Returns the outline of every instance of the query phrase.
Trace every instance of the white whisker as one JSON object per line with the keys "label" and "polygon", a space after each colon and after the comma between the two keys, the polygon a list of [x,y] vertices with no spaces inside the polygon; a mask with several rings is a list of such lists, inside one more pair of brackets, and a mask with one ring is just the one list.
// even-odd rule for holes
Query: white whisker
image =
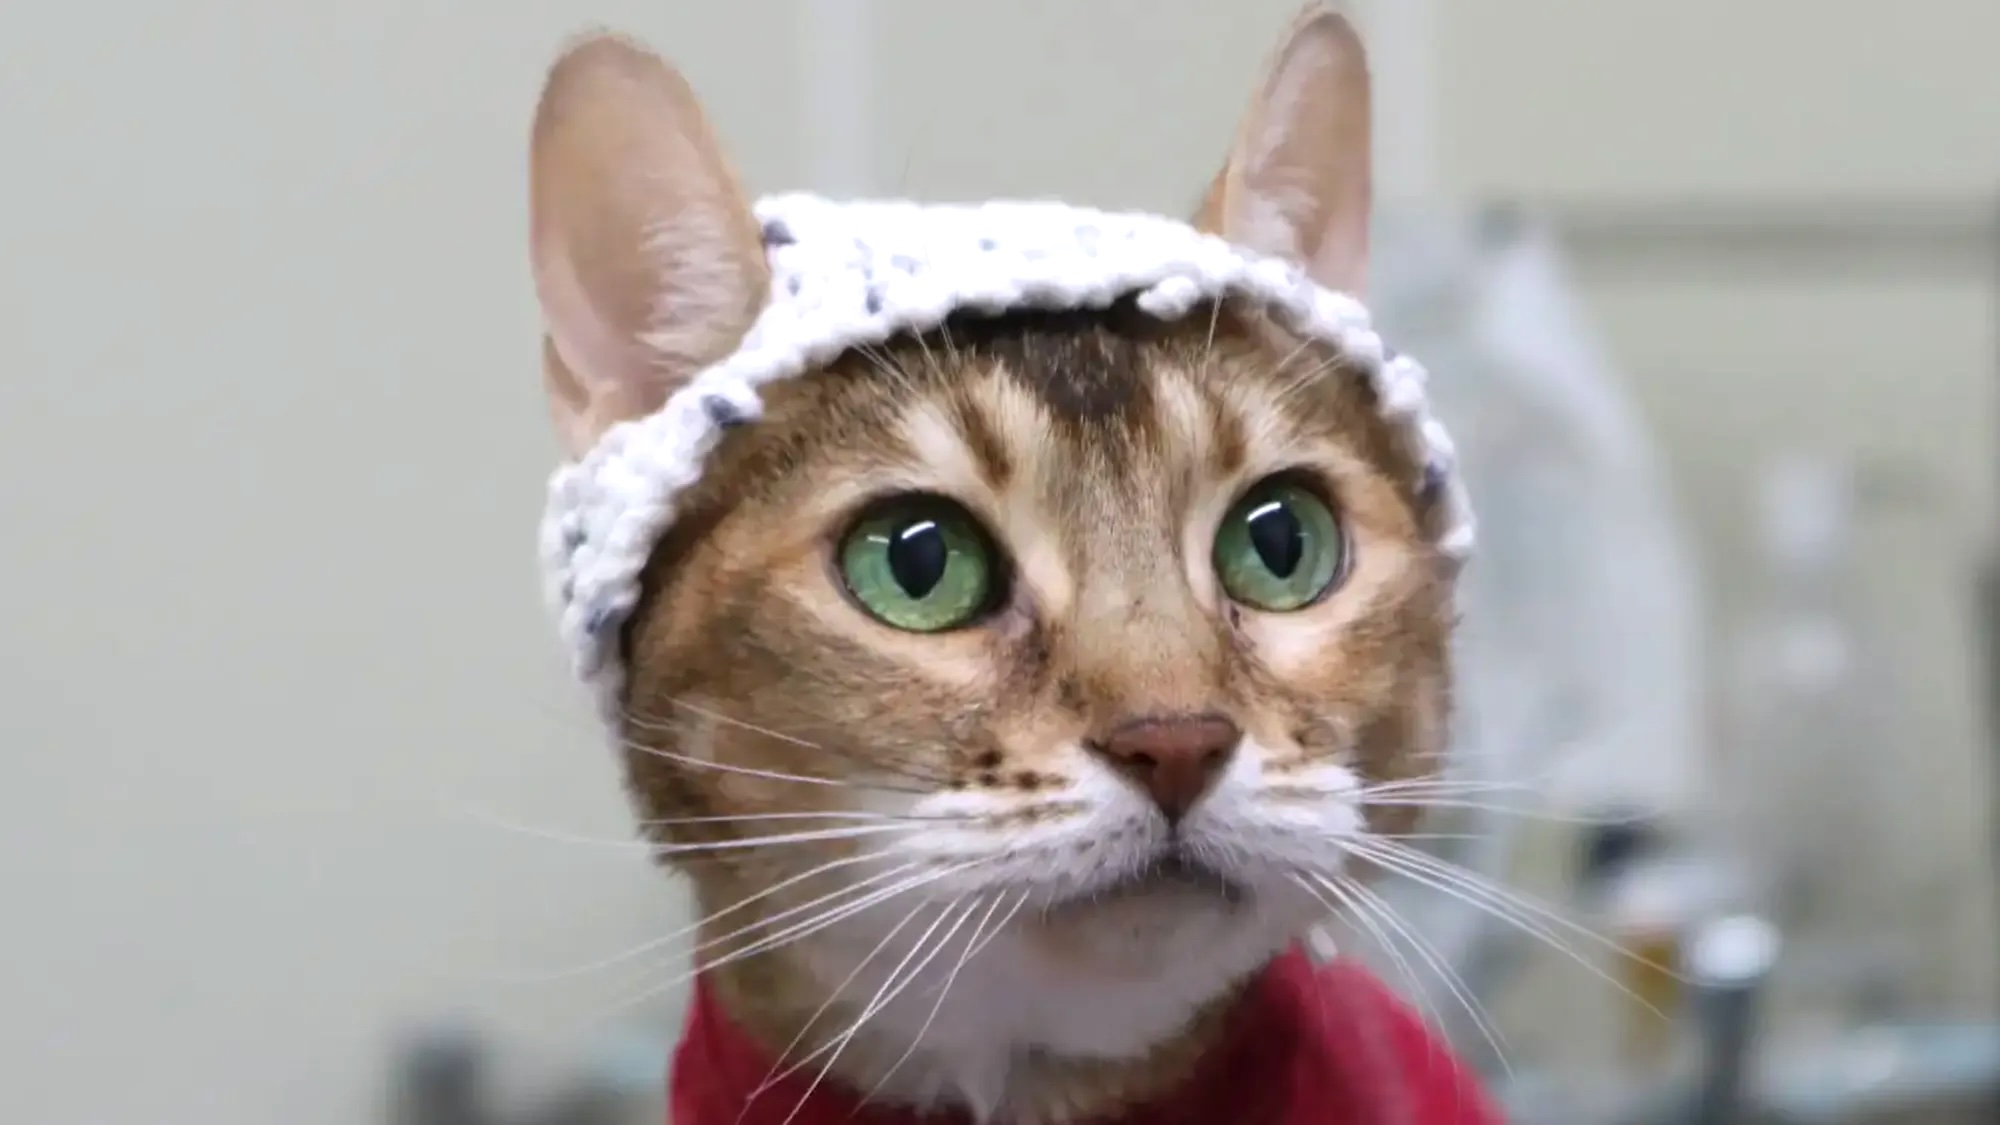
{"label": "white whisker", "polygon": [[[1350,880],[1343,878],[1330,879],[1315,873],[1310,881],[1304,875],[1293,875],[1296,882],[1337,916],[1345,917],[1363,928],[1392,961],[1411,991],[1411,998],[1426,1009],[1431,1022],[1438,1024],[1438,1013],[1430,1006],[1428,992],[1418,981],[1410,964],[1384,930],[1353,899],[1342,886]],[[1331,894],[1335,901],[1328,901],[1326,894]]]}
{"label": "white whisker", "polygon": [[[1322,902],[1327,901],[1314,887],[1315,882],[1336,898],[1344,909],[1334,909],[1334,913],[1347,918],[1364,929],[1391,960],[1410,990],[1410,998],[1420,1009],[1430,1026],[1443,1027],[1443,1021],[1429,990],[1420,983],[1412,965],[1386,930],[1376,921],[1374,916],[1344,888],[1355,883],[1353,879],[1343,876],[1330,879],[1315,873],[1310,882],[1303,876],[1296,877],[1300,884]],[[1427,1053],[1426,1066],[1433,1066],[1442,1050],[1434,1045]]]}
{"label": "white whisker", "polygon": [[895,832],[911,832],[919,829],[904,823],[887,823],[685,844],[661,843],[653,840],[589,836],[511,823],[495,818],[485,818],[495,826],[520,834],[560,843],[625,851],[642,852],[657,856],[670,856],[724,850],[733,850],[779,844],[856,838]]}
{"label": "white whisker", "polygon": [[975,954],[984,947],[980,938],[1005,896],[995,896],[987,910],[968,937],[966,947],[937,990],[935,999],[924,1020],[912,1038],[910,1044],[888,1069],[883,1072],[862,1099],[864,1103],[872,1101],[890,1079],[909,1059],[924,1040],[941,1009],[955,980]]}
{"label": "white whisker", "polygon": [[[935,876],[927,874],[907,875],[909,871],[922,865],[911,861],[874,874],[805,903],[792,906],[694,946],[688,953],[696,954],[728,943],[751,933],[831,903],[827,912],[809,917],[759,939],[749,946],[735,950],[711,963],[698,963],[686,976],[719,966],[794,938],[801,938],[824,928],[820,923],[830,924],[868,907],[933,880]],[[885,889],[878,886],[881,882],[901,879]],[[851,902],[839,902],[858,894],[859,898]]]}
{"label": "white whisker", "polygon": [[967,957],[968,961],[978,956],[986,946],[999,936],[1026,905],[1032,896],[1033,891],[1023,891],[1008,912],[985,938],[977,942],[976,947],[971,949]]}
{"label": "white whisker", "polygon": [[[803,940],[882,902],[931,884],[975,865],[980,861],[971,862],[909,878],[890,887],[870,892],[857,901],[840,903],[817,915],[742,947],[712,961],[702,962],[664,982],[647,987],[601,1014],[599,1018],[606,1018],[683,984],[698,975],[773,949]],[[690,952],[697,952],[764,926],[785,916],[853,893],[864,881],[818,900],[759,921],[730,934],[701,943]]]}
{"label": "white whisker", "polygon": [[[931,935],[952,913],[957,906],[955,899],[925,933],[920,935],[904,958],[889,974],[868,1005],[841,1036],[828,1045],[831,1051],[816,1077],[803,1093],[799,1102],[781,1125],[790,1125],[837,1063],[840,1055],[871,1019],[897,997],[948,944],[951,937],[977,907],[977,901],[957,913],[957,920],[914,967],[909,967],[910,961],[926,949]],[[828,1050],[823,1047],[778,1076],[776,1082],[811,1062],[815,1056]]]}
{"label": "white whisker", "polygon": [[1353,854],[1413,882],[1457,899],[1539,940],[1613,986],[1664,1020],[1665,1014],[1569,945],[1537,917],[1546,919],[1626,959],[1650,965],[1650,961],[1617,942],[1561,916],[1550,908],[1523,899],[1517,894],[1492,884],[1459,867],[1410,848],[1393,848],[1385,842],[1373,846],[1348,842],[1343,845]]}
{"label": "white whisker", "polygon": [[636,946],[583,965],[551,973],[515,979],[517,983],[539,983],[588,974],[626,962],[696,933],[704,924],[732,914],[798,883],[833,870],[882,858],[886,850],[845,857],[822,864],[773,884],[668,934],[648,940]]}
{"label": "white whisker", "polygon": [[813,1014],[800,1028],[793,1038],[778,1055],[764,1077],[745,1099],[743,1113],[747,1114],[749,1107],[781,1078],[780,1069],[785,1065],[785,1061],[846,990],[875,958],[888,948],[893,939],[921,913],[934,904],[923,900],[915,906],[885,934],[828,995]]}
{"label": "white whisker", "polygon": [[897,792],[922,795],[928,790],[789,773],[704,759],[629,740],[623,740],[622,744],[626,749],[695,768],[780,781],[824,786],[842,789]]}
{"label": "white whisker", "polygon": [[1492,1024],[1485,1011],[1458,975],[1432,945],[1403,920],[1386,899],[1366,885],[1350,880],[1349,884],[1357,902],[1371,905],[1384,923],[1402,936],[1416,954],[1430,967],[1461,1007],[1465,1010],[1509,1077],[1513,1077],[1512,1067],[1507,1057],[1504,1038]]}
{"label": "white whisker", "polygon": [[723,824],[785,820],[849,820],[879,822],[941,821],[962,819],[953,817],[927,817],[905,816],[872,812],[828,810],[715,815],[642,819],[635,822],[641,825],[659,827],[701,824]]}
{"label": "white whisker", "polygon": [[1443,778],[1418,778],[1364,786],[1358,793],[1363,798],[1380,795],[1406,796],[1413,793],[1472,794],[1495,792],[1539,793],[1539,787],[1523,783]]}
{"label": "white whisker", "polygon": [[913,826],[898,823],[869,825],[799,832],[768,836],[681,844],[651,845],[655,854],[664,857],[761,847],[784,844],[845,840],[892,833],[906,833],[920,830]]}
{"label": "white whisker", "polygon": [[[854,755],[680,699],[668,699],[670,705],[718,723],[821,754],[832,754],[854,760]],[[904,763],[893,764],[871,759],[863,764],[912,780],[940,784],[945,779],[934,771],[914,770]],[[649,719],[628,711],[624,713],[627,722],[640,729],[669,733],[675,729],[672,723]],[[859,788],[888,789],[892,787],[852,782],[834,782]],[[802,775],[785,775],[789,780],[808,780]],[[643,744],[631,744],[627,745],[643,749]],[[834,781],[822,778],[823,783]]]}
{"label": "white whisker", "polygon": [[1412,799],[1393,794],[1388,800],[1365,795],[1359,798],[1361,805],[1378,807],[1411,807],[1421,809],[1462,809],[1488,812],[1559,824],[1586,826],[1602,826],[1629,823],[1627,819],[1565,814],[1519,807],[1453,798],[1433,799],[1420,794]]}

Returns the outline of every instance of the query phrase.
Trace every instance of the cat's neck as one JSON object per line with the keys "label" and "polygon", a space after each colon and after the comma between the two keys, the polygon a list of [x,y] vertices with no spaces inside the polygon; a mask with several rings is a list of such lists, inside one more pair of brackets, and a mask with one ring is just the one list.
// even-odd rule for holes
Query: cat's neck
{"label": "cat's neck", "polygon": [[1205,1015],[1144,1064],[1112,1065],[1026,1056],[999,1105],[943,1095],[928,1102],[867,1096],[868,1068],[836,1065],[834,1076],[820,1081],[812,1069],[782,1077],[780,1025],[768,1021],[756,1032],[742,1021],[772,1020],[751,1001],[755,975],[746,969],[717,973],[699,983],[671,1081],[671,1125],[1081,1125],[1419,1125],[1499,1125],[1504,1119],[1477,1080],[1406,1004],[1361,966],[1337,960],[1319,966],[1296,949],[1269,963],[1226,1003]]}
{"label": "cat's neck", "polygon": [[1194,1010],[1183,1026],[1133,1057],[1105,1058],[1062,1053],[1030,1042],[1008,1043],[1003,1037],[976,1043],[911,1042],[896,1030],[870,1026],[868,989],[858,996],[828,999],[811,974],[781,951],[722,965],[702,975],[703,1002],[728,1035],[740,1037],[744,1047],[769,1059],[767,1076],[756,1085],[789,1075],[802,1076],[872,1103],[930,1111],[955,1111],[970,1121],[1028,1121],[1053,1123],[1111,1118],[1169,1096],[1218,1050],[1229,1034],[1230,1018],[1251,982],[1235,985]]}

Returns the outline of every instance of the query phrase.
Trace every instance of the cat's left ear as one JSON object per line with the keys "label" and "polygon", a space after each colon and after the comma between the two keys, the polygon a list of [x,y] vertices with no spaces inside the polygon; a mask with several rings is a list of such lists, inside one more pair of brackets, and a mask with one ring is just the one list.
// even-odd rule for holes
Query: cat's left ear
{"label": "cat's left ear", "polygon": [[582,454],[612,425],[657,411],[671,393],[737,347],[766,302],[770,280],[758,222],[691,89],[679,72],[652,53],[621,39],[600,34],[578,42],[551,69],[535,116],[530,155],[531,260],[545,323],[544,372],[553,421],[569,453]]}
{"label": "cat's left ear", "polygon": [[1344,17],[1316,2],[1300,13],[1270,62],[1261,89],[1246,112],[1227,163],[1210,186],[1194,225],[1244,247],[1300,263],[1319,284],[1358,296],[1365,291],[1371,199],[1371,96],[1366,54],[1358,34]]}

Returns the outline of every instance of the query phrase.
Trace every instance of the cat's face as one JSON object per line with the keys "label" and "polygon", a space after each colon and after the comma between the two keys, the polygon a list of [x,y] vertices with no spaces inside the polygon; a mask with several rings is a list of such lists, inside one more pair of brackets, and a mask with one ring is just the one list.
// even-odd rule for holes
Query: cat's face
{"label": "cat's face", "polygon": [[[795,907],[845,886],[912,887],[874,912],[890,925],[921,898],[1014,914],[1003,939],[1054,976],[1070,970],[1142,977],[1268,953],[1326,907],[1300,881],[1337,873],[1356,834],[1391,827],[1362,801],[1366,786],[1426,770],[1443,734],[1449,601],[1445,568],[1429,545],[1424,498],[1403,484],[1420,476],[1392,439],[1364,381],[1327,354],[1225,311],[1162,327],[1137,314],[1032,316],[970,322],[861,356],[774,390],[765,419],[729,435],[681,527],[653,558],[645,601],[628,635],[630,781],[660,840],[701,849],[690,871],[730,890],[713,905],[847,859],[773,897]],[[804,834],[811,841],[707,850],[713,844]]]}
{"label": "cat's face", "polygon": [[[627,775],[648,832],[694,881],[705,919],[700,957],[725,982],[737,1014],[777,1038],[833,1007],[898,1050],[917,1041],[934,1065],[912,1069],[964,1100],[1005,1098],[1025,1055],[1134,1059],[1154,1050],[1336,902],[1350,844],[1402,826],[1401,803],[1369,801],[1370,788],[1428,772],[1445,732],[1450,583],[1418,472],[1380,417],[1369,386],[1331,354],[1234,307],[1201,310],[1168,324],[1121,306],[1108,312],[955,319],[941,331],[858,352],[769,389],[764,416],[727,434],[654,553],[625,639]],[[533,166],[535,267],[548,327],[546,368],[557,427],[577,453],[616,421],[650,412],[694,373],[736,348],[771,285],[757,224],[685,83],[657,58],[599,39],[570,52],[553,72],[537,118]],[[1298,263],[1323,285],[1358,291],[1365,271],[1369,141],[1365,63],[1346,23],[1315,8],[1293,29],[1196,221],[1206,230]]]}

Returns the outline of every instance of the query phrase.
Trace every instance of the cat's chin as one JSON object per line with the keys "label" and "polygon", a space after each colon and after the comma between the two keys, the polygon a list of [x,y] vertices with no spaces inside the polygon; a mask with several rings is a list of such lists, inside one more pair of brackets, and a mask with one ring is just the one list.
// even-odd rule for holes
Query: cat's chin
{"label": "cat's chin", "polygon": [[1232,931],[1251,924],[1257,905],[1248,889],[1207,871],[1166,866],[1112,884],[1094,893],[1072,897],[1041,912],[1023,928],[1024,945],[1056,973],[1091,979],[1141,981],[1171,972],[1202,948],[1228,939]]}
{"label": "cat's chin", "polygon": [[1182,908],[1214,905],[1230,908],[1243,906],[1251,894],[1249,888],[1229,875],[1177,854],[1169,854],[1152,863],[1082,891],[1068,894],[1042,911],[1043,920],[1087,916],[1107,907],[1133,901],[1157,901]]}
{"label": "cat's chin", "polygon": [[[922,1043],[879,1091],[888,1100],[924,1106],[951,1104],[987,1109],[1058,1104],[1087,1087],[1120,1088],[1149,1081],[1162,1062],[1202,1048],[1215,1007],[1318,918],[1305,897],[1294,903],[1281,886],[1232,887],[1202,873],[1167,868],[1040,909],[1024,908],[979,954],[953,971],[948,989],[911,989],[868,1019],[865,1040],[849,1053],[849,1080],[868,1088],[881,1077],[870,1060],[892,1061]],[[815,993],[803,1011],[844,992],[864,999],[878,991],[901,955],[874,955],[883,935],[857,931],[836,943],[809,942],[802,950]],[[791,1040],[795,1026],[774,1029],[775,1042]],[[922,939],[907,939],[898,948],[920,948]]]}

